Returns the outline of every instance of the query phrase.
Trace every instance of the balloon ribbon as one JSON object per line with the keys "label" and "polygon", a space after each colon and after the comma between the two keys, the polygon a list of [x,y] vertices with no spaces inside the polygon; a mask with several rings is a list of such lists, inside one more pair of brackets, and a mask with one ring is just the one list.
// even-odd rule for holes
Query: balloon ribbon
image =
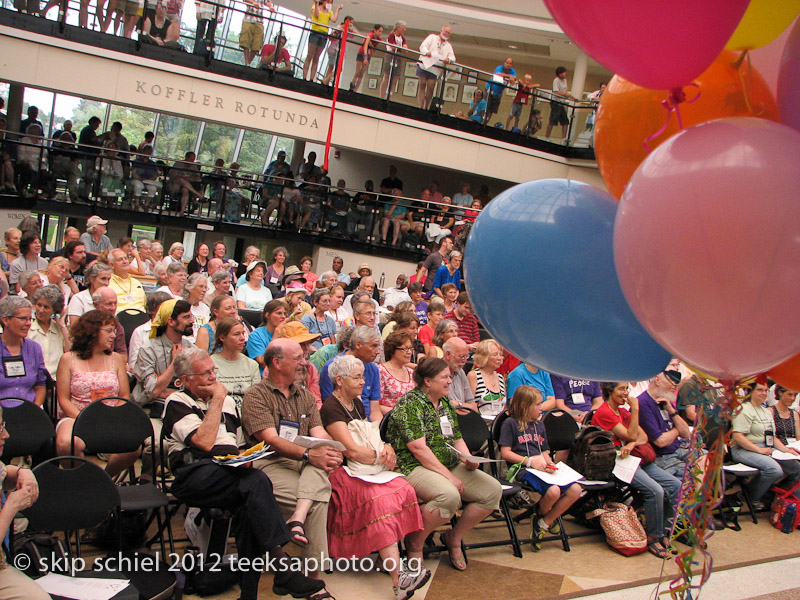
{"label": "balloon ribbon", "polygon": [[683,129],[682,121],[679,109],[679,104],[684,103],[691,104],[698,100],[700,96],[700,90],[698,85],[694,83],[687,84],[697,89],[697,94],[693,99],[687,100],[683,87],[677,87],[670,90],[666,99],[661,102],[662,105],[667,112],[666,121],[660,130],[646,138],[643,145],[648,153],[652,150],[647,143],[659,136],[666,130],[669,125],[671,116],[673,112],[675,113],[679,130]]}
{"label": "balloon ribbon", "polygon": [[340,50],[337,63],[335,76],[330,118],[325,147],[324,155],[323,168],[328,171],[329,165],[329,155],[331,144],[334,118],[336,105],[343,62],[346,49],[346,44],[349,27],[349,21],[345,20],[340,43]]}
{"label": "balloon ribbon", "polygon": [[[744,50],[736,60],[730,63],[733,68],[738,71],[742,87],[744,99],[747,109],[753,116],[758,117],[764,113],[765,107],[763,102],[757,112],[751,105],[750,98],[752,91],[752,65],[748,50]],[[745,81],[745,75],[741,65],[746,64],[747,78]]]}

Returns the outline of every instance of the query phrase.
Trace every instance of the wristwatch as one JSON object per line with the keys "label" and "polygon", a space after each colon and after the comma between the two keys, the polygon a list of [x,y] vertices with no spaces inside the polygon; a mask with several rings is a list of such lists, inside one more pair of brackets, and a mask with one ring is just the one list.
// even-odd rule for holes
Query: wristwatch
{"label": "wristwatch", "polygon": [[310,449],[306,448],[302,456],[302,461],[307,462],[309,461],[309,450]]}

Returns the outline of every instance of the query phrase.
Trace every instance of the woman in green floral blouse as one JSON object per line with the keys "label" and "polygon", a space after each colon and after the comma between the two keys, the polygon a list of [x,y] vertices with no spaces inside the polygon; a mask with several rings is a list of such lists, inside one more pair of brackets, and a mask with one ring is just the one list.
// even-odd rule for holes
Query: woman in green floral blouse
{"label": "woman in green floral blouse", "polygon": [[421,503],[424,529],[407,537],[408,558],[421,558],[423,544],[429,534],[448,521],[463,504],[463,512],[456,525],[448,532],[442,535],[442,541],[448,548],[451,566],[458,570],[466,570],[466,563],[460,547],[463,536],[498,507],[502,491],[500,484],[487,474],[477,469],[477,463],[467,462],[464,457],[471,455],[459,431],[455,408],[447,396],[452,379],[447,363],[437,358],[427,358],[413,372],[416,388],[401,398],[392,411],[388,432],[388,440],[394,448],[397,456],[397,466],[414,488]]}

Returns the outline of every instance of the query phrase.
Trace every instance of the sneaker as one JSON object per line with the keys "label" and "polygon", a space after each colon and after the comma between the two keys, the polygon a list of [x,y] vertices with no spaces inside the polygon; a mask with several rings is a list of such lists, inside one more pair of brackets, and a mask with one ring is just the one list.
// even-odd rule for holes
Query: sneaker
{"label": "sneaker", "polygon": [[395,596],[395,600],[406,600],[412,597],[415,591],[425,585],[431,577],[431,572],[428,568],[417,571],[400,571],[398,578],[398,586],[393,588]]}
{"label": "sneaker", "polygon": [[561,527],[558,520],[555,520],[550,526],[547,530],[551,535],[559,535],[561,532]]}
{"label": "sneaker", "polygon": [[539,523],[539,519],[535,515],[531,521],[531,534],[530,538],[532,543],[532,550],[535,552],[540,552],[542,544],[542,539],[546,536],[547,530],[540,527]]}

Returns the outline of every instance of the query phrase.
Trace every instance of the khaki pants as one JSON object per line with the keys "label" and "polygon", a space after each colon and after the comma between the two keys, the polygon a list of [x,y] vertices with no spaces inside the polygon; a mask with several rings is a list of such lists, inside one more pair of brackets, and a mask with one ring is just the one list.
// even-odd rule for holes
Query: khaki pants
{"label": "khaki pants", "polygon": [[451,518],[462,504],[473,504],[486,510],[498,510],[502,491],[501,484],[494,478],[482,471],[478,470],[469,471],[460,463],[449,471],[464,483],[465,492],[462,497],[455,486],[444,476],[421,466],[416,467],[406,478],[414,488],[420,501],[425,509],[431,512],[438,509],[443,518]]}
{"label": "khaki pants", "polygon": [[0,571],[0,597],[4,600],[49,600],[50,596],[37,584],[27,576],[11,566],[7,566]]}
{"label": "khaki pants", "polygon": [[314,502],[305,521],[304,528],[309,544],[303,548],[302,557],[313,558],[321,562],[328,555],[327,526],[328,503],[331,495],[331,485],[325,471],[302,461],[284,458],[258,460],[253,465],[268,475],[272,483],[274,496],[285,519],[289,518],[293,512],[298,499],[310,499]]}

